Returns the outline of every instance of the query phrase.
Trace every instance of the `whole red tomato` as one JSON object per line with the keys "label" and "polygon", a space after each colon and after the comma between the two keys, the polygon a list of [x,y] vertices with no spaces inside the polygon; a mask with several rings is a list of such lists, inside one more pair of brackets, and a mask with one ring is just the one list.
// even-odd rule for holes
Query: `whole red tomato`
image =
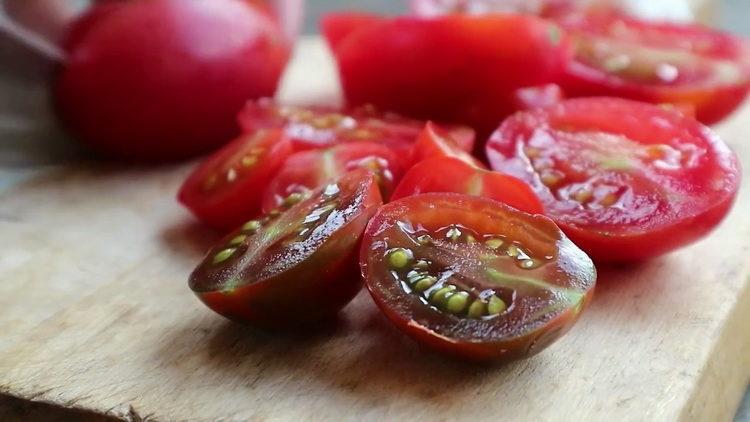
{"label": "whole red tomato", "polygon": [[236,134],[235,115],[247,99],[273,95],[290,52],[289,42],[267,14],[241,0],[134,0],[117,6],[93,20],[81,19],[88,28],[78,33],[69,48],[69,58],[62,68],[55,85],[55,97],[60,116],[68,128],[83,142],[104,155],[119,158],[150,161],[174,160],[201,154],[219,146]]}

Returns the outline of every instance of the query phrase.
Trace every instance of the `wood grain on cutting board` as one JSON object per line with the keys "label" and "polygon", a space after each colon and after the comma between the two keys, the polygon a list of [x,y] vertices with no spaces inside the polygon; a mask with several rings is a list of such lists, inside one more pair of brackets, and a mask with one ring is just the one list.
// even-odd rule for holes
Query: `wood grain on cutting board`
{"label": "wood grain on cutting board", "polygon": [[[392,328],[363,292],[346,308],[338,325],[306,335],[268,335],[228,322],[202,306],[185,285],[187,276],[216,235],[200,227],[172,198],[190,166],[141,169],[103,168],[95,165],[79,165],[42,176],[0,195],[0,393],[131,419],[152,418],[162,420],[367,419],[371,420],[472,418],[510,420],[730,420],[750,375],[750,335],[746,323],[750,318],[750,195],[748,175],[733,213],[711,237],[681,252],[630,268],[602,269],[595,301],[572,332],[535,358],[497,367],[475,366],[453,362],[423,351]],[[335,101],[338,95],[329,57],[317,39],[302,42],[281,97],[297,102]],[[738,151],[744,163],[750,163],[750,147],[745,138],[750,128],[750,107],[717,130]]]}

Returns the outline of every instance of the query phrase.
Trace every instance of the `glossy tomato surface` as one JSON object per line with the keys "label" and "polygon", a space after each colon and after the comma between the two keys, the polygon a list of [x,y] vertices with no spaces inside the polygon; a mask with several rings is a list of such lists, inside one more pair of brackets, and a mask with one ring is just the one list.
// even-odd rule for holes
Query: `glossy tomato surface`
{"label": "glossy tomato surface", "polygon": [[[398,153],[404,166],[411,164],[411,150],[417,138],[425,125],[424,121],[405,118],[391,112],[381,112],[370,105],[344,110],[328,107],[302,107],[279,105],[268,99],[248,102],[238,116],[238,120],[243,131],[248,132],[264,128],[283,128],[285,136],[290,139],[296,150],[323,148],[342,143],[359,142],[375,142],[383,144]],[[475,132],[466,126],[448,125],[444,127],[462,150],[471,151],[474,145]]]}
{"label": "glossy tomato surface", "polygon": [[452,15],[432,19],[404,17],[385,20],[356,31],[339,43],[335,51],[342,83],[347,101],[352,105],[370,103],[378,107],[418,118],[466,124],[488,134],[503,118],[514,111],[512,95],[518,88],[541,85],[559,80],[571,53],[570,45],[564,33],[554,24],[532,16],[514,15],[496,15],[478,16]]}
{"label": "glossy tomato surface", "polygon": [[457,158],[475,167],[482,168],[487,168],[482,163],[466,151],[466,146],[461,146],[452,133],[432,122],[428,122],[418,137],[413,152],[413,161],[416,163],[430,158],[443,157],[452,157]]}
{"label": "glossy tomato surface", "polygon": [[404,176],[390,199],[395,200],[405,197],[431,192],[450,192],[483,197],[499,201],[518,209],[533,214],[540,214],[544,211],[542,205],[536,195],[527,184],[517,178],[494,171],[484,170],[453,157],[444,157],[427,159],[413,166]]}
{"label": "glossy tomato surface", "polygon": [[568,100],[555,107],[519,113],[506,120],[487,143],[487,154],[492,168],[519,178],[532,186],[544,205],[546,214],[555,220],[573,241],[598,261],[631,261],[652,258],[693,242],[708,234],[727,214],[736,196],[740,179],[738,158],[710,129],[676,111],[624,99],[593,98]]}
{"label": "glossy tomato surface", "polygon": [[263,190],[293,151],[290,142],[282,137],[281,130],[261,130],[251,134],[244,134],[208,158],[193,171],[180,188],[177,198],[201,220],[212,227],[223,230],[233,229],[261,212],[261,205]]}
{"label": "glossy tomato surface", "polygon": [[367,287],[378,306],[396,327],[421,343],[442,352],[463,358],[483,361],[519,358],[538,353],[570,329],[592,297],[596,274],[592,261],[563,234],[552,221],[543,216],[526,214],[489,199],[456,194],[433,193],[404,198],[381,207],[368,225],[362,245],[360,263]]}
{"label": "glossy tomato surface", "polygon": [[221,145],[237,134],[235,114],[249,98],[273,95],[290,51],[289,43],[272,20],[247,2],[239,0],[133,0],[119,5],[88,22],[69,49],[68,61],[62,66],[55,85],[55,96],[58,112],[64,123],[80,140],[103,155],[124,159],[147,161],[175,160],[204,153]]}
{"label": "glossy tomato surface", "polygon": [[380,15],[371,13],[353,12],[336,12],[338,13],[328,14],[323,16],[320,23],[321,31],[327,42],[331,50],[335,50],[341,42],[353,33],[361,29],[383,21],[385,18]]}
{"label": "glossy tomato surface", "polygon": [[542,86],[522,88],[517,90],[514,94],[515,106],[517,110],[525,110],[550,107],[556,105],[565,99],[565,94],[559,85],[555,84],[540,85]]}
{"label": "glossy tomato surface", "polygon": [[345,173],[355,169],[362,168],[372,172],[383,198],[388,198],[403,174],[397,154],[384,145],[370,142],[358,142],[356,143],[346,143],[323,149],[301,151],[290,156],[265,189],[263,201],[263,210],[268,211],[281,205],[290,199],[308,195],[311,191],[324,184],[336,180]]}
{"label": "glossy tomato surface", "polygon": [[258,219],[249,221],[211,249],[205,259],[190,276],[189,286],[208,307],[225,317],[241,322],[267,327],[307,325],[334,315],[356,295],[362,283],[358,273],[357,257],[360,240],[368,221],[382,202],[375,182],[371,174],[364,170],[357,170],[319,188],[307,199],[280,213],[271,213]]}
{"label": "glossy tomato surface", "polygon": [[737,108],[745,98],[750,87],[750,46],[746,41],[729,34],[696,25],[645,22],[610,14],[596,15],[572,15],[559,21],[574,37],[576,48],[575,58],[568,67],[563,87],[568,96],[615,96],[656,103],[670,103],[690,105],[696,109],[696,118],[707,124],[718,122]]}

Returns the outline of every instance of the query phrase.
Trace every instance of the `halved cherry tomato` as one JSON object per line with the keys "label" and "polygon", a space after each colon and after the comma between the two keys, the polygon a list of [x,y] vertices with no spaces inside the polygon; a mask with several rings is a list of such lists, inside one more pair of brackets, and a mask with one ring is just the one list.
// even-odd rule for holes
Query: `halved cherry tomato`
{"label": "halved cherry tomato", "polygon": [[736,196],[740,179],[738,158],[719,138],[703,125],[674,111],[651,105],[622,99],[593,98],[568,100],[555,107],[519,113],[506,120],[487,143],[487,155],[493,169],[518,177],[533,187],[545,207],[545,213],[556,221],[571,239],[597,261],[634,261],[658,256],[697,240],[711,231],[727,214]]}
{"label": "halved cherry tomato", "polygon": [[290,201],[306,196],[313,190],[323,184],[337,179],[348,171],[359,168],[364,168],[372,172],[379,187],[383,198],[388,198],[403,175],[403,170],[399,163],[399,157],[386,146],[370,142],[358,142],[341,144],[325,149],[301,151],[290,156],[272,180],[265,190],[263,198],[263,210],[268,211]]}
{"label": "halved cherry tomato", "polygon": [[261,212],[262,187],[267,185],[292,151],[291,143],[282,137],[281,129],[269,130],[263,129],[251,134],[244,134],[211,156],[194,170],[180,188],[177,198],[201,220],[212,227],[224,230],[234,228]]}
{"label": "halved cherry tomato", "polygon": [[[369,141],[383,144],[398,153],[404,167],[411,165],[411,150],[425,123],[422,121],[404,118],[392,113],[381,113],[371,106],[365,106],[346,111],[342,111],[329,107],[300,107],[276,105],[271,99],[248,102],[237,118],[244,132],[250,132],[262,128],[283,128],[285,136],[289,138],[297,150],[311,149],[328,147],[341,143]],[[452,125],[446,128],[459,146],[466,151],[471,151],[474,144],[474,131],[468,127]]]}
{"label": "halved cherry tomato", "polygon": [[501,119],[514,111],[512,96],[515,90],[523,87],[541,85],[559,80],[572,51],[565,35],[556,25],[533,16],[513,15],[499,15],[475,16],[454,15],[430,19],[407,17],[389,19],[357,30],[338,44],[335,53],[347,102],[352,105],[371,103],[383,109],[391,110],[418,118],[467,124],[482,132],[488,133],[496,127]]}
{"label": "halved cherry tomato", "polygon": [[79,21],[83,27],[72,38],[67,59],[62,65],[55,84],[55,99],[58,112],[64,124],[83,143],[105,156],[138,161],[159,161],[176,160],[203,154],[224,144],[238,133],[234,120],[236,113],[248,99],[273,95],[290,53],[290,43],[271,19],[246,2],[237,0],[135,0],[116,5],[107,10],[93,9],[98,15]]}
{"label": "halved cherry tomato", "polygon": [[514,94],[515,105],[517,110],[527,110],[537,108],[542,108],[554,106],[564,100],[565,95],[559,85],[555,84],[549,84],[541,86],[524,88],[517,90]]}
{"label": "halved cherry tomato", "polygon": [[401,198],[431,192],[451,192],[483,197],[499,201],[523,211],[534,214],[541,214],[543,210],[542,204],[529,186],[519,179],[498,172],[485,170],[467,163],[454,157],[439,157],[422,161],[413,166],[404,176],[392,195],[391,200],[397,200]]}
{"label": "halved cherry tomato", "polygon": [[433,193],[404,198],[381,207],[368,225],[361,248],[360,263],[367,287],[376,303],[396,327],[423,344],[449,354],[473,360],[504,360],[532,355],[542,350],[570,329],[592,297],[596,274],[592,261],[566,237],[550,219],[541,215],[530,215],[488,199],[457,194]]}
{"label": "halved cherry tomato", "polygon": [[440,157],[455,157],[473,166],[480,168],[486,168],[482,163],[470,154],[457,143],[450,132],[432,122],[427,122],[425,127],[419,135],[414,146],[413,159],[415,163],[431,158]]}
{"label": "halved cherry tomato", "polygon": [[332,51],[336,49],[340,42],[349,36],[354,32],[362,28],[375,24],[386,19],[380,15],[371,13],[355,12],[347,12],[345,13],[339,12],[334,14],[329,14],[322,16],[320,24],[321,30]]}
{"label": "halved cherry tomato", "polygon": [[358,246],[367,222],[382,202],[377,186],[370,172],[363,169],[348,173],[338,180],[320,187],[307,199],[280,213],[273,212],[259,219],[250,221],[230,235],[210,251],[205,259],[190,276],[189,286],[207,306],[223,316],[238,321],[267,327],[310,324],[335,314],[354,297],[361,287],[357,263]]}
{"label": "halved cherry tomato", "polygon": [[576,54],[568,69],[563,88],[568,96],[592,96],[596,95],[615,96],[656,103],[693,104],[698,120],[708,124],[720,121],[741,104],[750,88],[750,47],[747,42],[728,34],[697,25],[652,23],[607,14],[582,16],[574,15],[560,21],[574,36],[576,43]]}

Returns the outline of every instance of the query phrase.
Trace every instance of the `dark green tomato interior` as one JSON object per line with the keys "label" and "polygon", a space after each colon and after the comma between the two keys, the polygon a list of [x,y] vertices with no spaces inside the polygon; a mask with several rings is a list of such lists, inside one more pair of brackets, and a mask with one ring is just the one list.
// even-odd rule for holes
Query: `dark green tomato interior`
{"label": "dark green tomato interior", "polygon": [[407,208],[408,212],[387,217],[380,226],[382,230],[372,239],[367,268],[368,276],[377,280],[376,292],[406,321],[411,320],[447,338],[472,341],[488,341],[509,339],[530,333],[567,311],[579,312],[594,284],[595,272],[592,261],[568,240],[551,221],[521,213],[506,207],[494,209],[486,202],[480,202],[485,208],[475,209],[456,201],[441,201],[432,195],[433,204]]}
{"label": "dark green tomato interior", "polygon": [[[354,249],[367,221],[377,204],[368,204],[368,191],[374,183],[368,173],[362,171],[347,174],[337,181],[322,186],[305,199],[286,210],[276,209],[258,219],[249,222],[228,236],[219,244],[210,250],[203,262],[196,268],[189,280],[190,288],[197,292],[209,292],[218,291],[230,293],[238,288],[273,278],[287,272],[296,273],[301,263],[308,262],[312,265],[323,268],[326,262],[334,262]],[[348,230],[355,220],[357,226],[351,234]]]}

